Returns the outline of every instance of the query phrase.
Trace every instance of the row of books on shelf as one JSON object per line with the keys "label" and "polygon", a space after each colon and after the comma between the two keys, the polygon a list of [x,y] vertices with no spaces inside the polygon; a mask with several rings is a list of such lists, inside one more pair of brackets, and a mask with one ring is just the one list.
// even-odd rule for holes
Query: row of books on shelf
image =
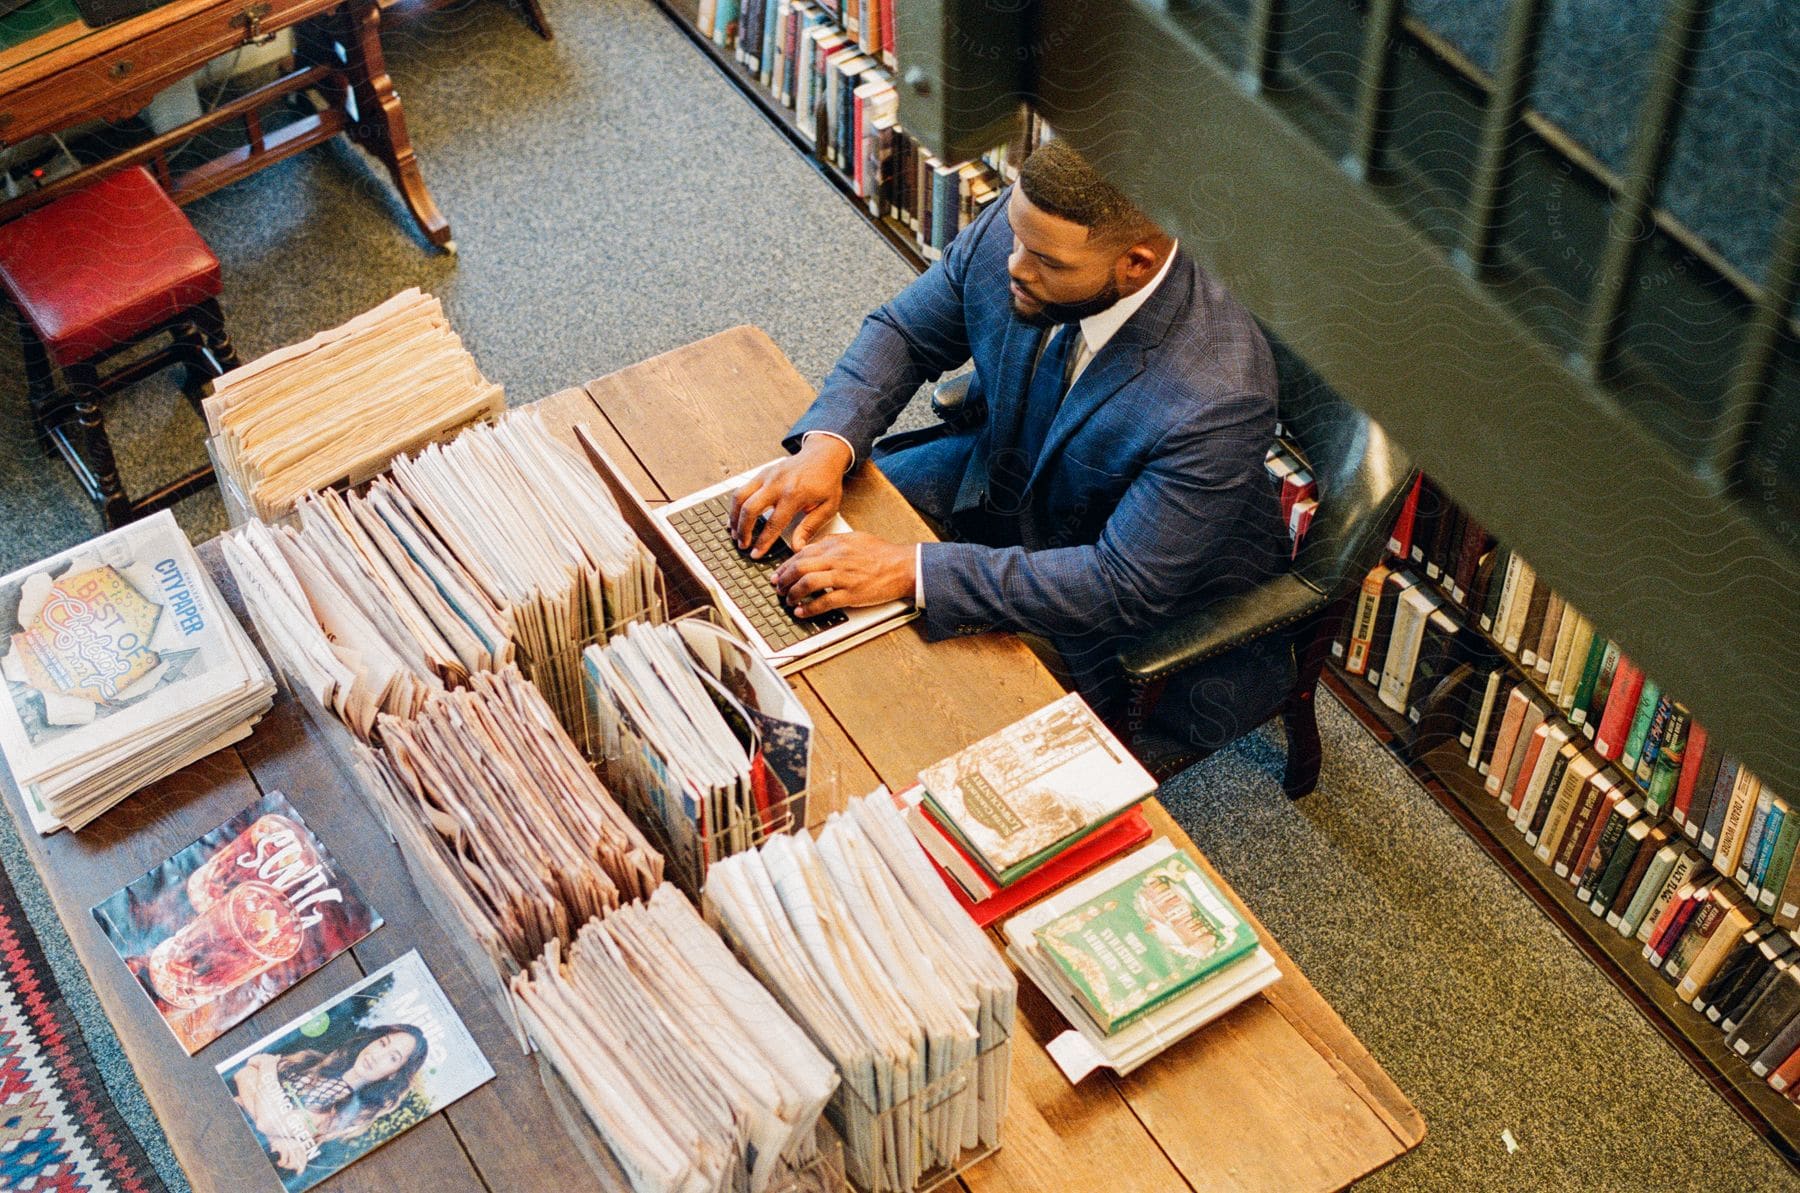
{"label": "row of books on shelf", "polygon": [[1020,137],[974,162],[944,163],[926,151],[899,125],[890,3],[886,0],[862,0],[839,5],[807,0],[705,0],[696,16],[698,28],[760,83],[776,103],[792,112],[795,126],[819,157],[837,169],[871,214],[905,228],[926,258],[938,257],[958,231],[997,197],[1029,150],[1051,135],[1041,119],[1027,112],[1022,118]]}
{"label": "row of books on shelf", "polygon": [[1396,522],[1387,560],[1370,573],[1334,651],[1345,672],[1373,685],[1382,703],[1416,720],[1435,695],[1452,716],[1464,758],[1546,876],[1565,883],[1588,911],[1637,947],[1679,998],[1721,1028],[1726,1046],[1778,1091],[1793,1096],[1800,1068],[1800,816],[1719,743],[1674,699],[1519,557],[1421,477]]}

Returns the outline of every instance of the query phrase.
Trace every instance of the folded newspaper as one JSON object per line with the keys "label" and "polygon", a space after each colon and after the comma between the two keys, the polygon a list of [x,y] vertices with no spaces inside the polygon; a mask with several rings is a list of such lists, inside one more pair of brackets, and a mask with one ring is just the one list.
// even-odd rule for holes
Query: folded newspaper
{"label": "folded newspaper", "polygon": [[814,1159],[818,1120],[839,1080],[831,1063],[742,966],[676,888],[664,884],[645,903],[632,903],[587,924],[566,950],[554,943],[511,986],[530,1036],[566,1082],[636,1193],[757,1193],[789,1186],[788,1175]]}
{"label": "folded newspaper", "polygon": [[987,936],[957,907],[884,789],[831,817],[815,838],[806,834],[779,835],[755,849],[714,863],[704,891],[710,917],[751,970],[837,1067],[842,1083],[833,1101],[832,1120],[844,1137],[846,1166],[857,1187],[877,1193],[908,1193],[998,1145],[1007,1092],[1017,981]]}
{"label": "folded newspaper", "polygon": [[302,494],[346,482],[356,485],[384,467],[393,456],[445,437],[469,423],[498,415],[506,405],[501,387],[488,381],[449,324],[438,300],[412,287],[337,328],[275,351],[217,378],[204,406],[225,497],[257,519],[272,520],[286,517]]}
{"label": "folded newspaper", "polygon": [[36,830],[80,829],[135,791],[245,737],[273,700],[272,678],[246,633],[226,607],[171,513],[164,511],[0,578],[0,632],[6,633],[0,664],[7,695],[0,703],[0,745]]}
{"label": "folded newspaper", "polygon": [[451,444],[393,460],[390,471],[358,495],[322,490],[296,502],[297,525],[246,524],[223,539],[226,558],[274,658],[302,689],[367,741],[382,713],[410,718],[433,693],[516,661],[540,688],[570,732],[581,730],[580,650],[630,620],[661,611],[655,561],[627,526],[611,494],[584,460],[552,434],[537,411],[525,410],[465,432]]}

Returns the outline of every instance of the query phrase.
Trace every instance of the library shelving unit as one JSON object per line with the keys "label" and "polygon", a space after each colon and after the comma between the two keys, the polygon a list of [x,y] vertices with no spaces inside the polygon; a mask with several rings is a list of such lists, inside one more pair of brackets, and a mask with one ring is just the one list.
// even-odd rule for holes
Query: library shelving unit
{"label": "library shelving unit", "polygon": [[[1731,1053],[1718,1026],[1675,995],[1675,988],[1643,955],[1639,941],[1625,937],[1576,897],[1575,889],[1538,858],[1474,768],[1467,766],[1468,748],[1458,742],[1452,706],[1474,674],[1466,667],[1450,673],[1427,699],[1417,724],[1382,704],[1372,684],[1346,673],[1334,658],[1324,672],[1323,681],[1356,718],[1404,764],[1421,785],[1564,934],[1610,980],[1682,1056],[1789,1165],[1800,1171],[1800,1107],[1753,1074],[1746,1059]],[[1505,668],[1508,678],[1528,684],[1537,702],[1555,708],[1555,702],[1532,671],[1510,655],[1457,606],[1445,608]],[[1646,785],[1614,761],[1608,767],[1630,785],[1627,790],[1642,796]]]}
{"label": "library shelving unit", "polygon": [[923,272],[929,264],[909,229],[889,218],[872,213],[842,170],[815,150],[815,145],[799,130],[794,113],[771,96],[758,78],[697,27],[699,0],[653,0],[678,29],[832,187],[845,199],[852,209],[882,237],[897,254],[917,272]]}

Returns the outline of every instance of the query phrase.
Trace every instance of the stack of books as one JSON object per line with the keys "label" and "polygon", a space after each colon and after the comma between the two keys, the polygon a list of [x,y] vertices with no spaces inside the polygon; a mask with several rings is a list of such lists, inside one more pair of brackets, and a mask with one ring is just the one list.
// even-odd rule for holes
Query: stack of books
{"label": "stack of books", "polygon": [[1005,1107],[1017,982],[989,939],[958,910],[927,865],[886,792],[852,801],[822,827],[816,840],[807,834],[777,835],[759,848],[721,860],[710,869],[704,893],[709,915],[755,975],[834,1063],[843,1081],[833,1101],[832,1121],[843,1133],[847,1169],[858,1188],[904,1193],[924,1186],[997,1145]]}
{"label": "stack of books", "polygon": [[676,888],[664,884],[645,903],[629,905],[586,924],[566,951],[554,944],[510,985],[530,1037],[563,1078],[616,1163],[638,1193],[673,1190],[759,1193],[788,1186],[784,1175],[807,1166],[817,1149],[817,1123],[839,1080],[832,1064],[732,954]]}
{"label": "stack of books", "polygon": [[914,835],[947,879],[960,905],[983,927],[1148,839],[1151,831],[1138,806],[1157,784],[1077,694],[1070,694],[920,773],[918,785],[900,793]]}
{"label": "stack of books", "polygon": [[285,517],[303,494],[343,483],[358,484],[382,469],[393,456],[450,435],[470,423],[498,415],[506,407],[501,386],[488,382],[449,324],[437,298],[409,289],[341,326],[266,355],[216,379],[204,406],[223,495],[244,514],[268,521]]}
{"label": "stack of books", "polygon": [[1009,954],[1075,1028],[1046,1046],[1072,1082],[1101,1066],[1125,1075],[1279,979],[1279,969],[1259,943],[1255,928],[1236,912],[1225,895],[1189,856],[1162,838],[1009,921],[1004,928]]}
{"label": "stack of books", "polygon": [[35,827],[41,834],[84,827],[127,796],[201,758],[242,739],[272,703],[274,686],[268,669],[229,610],[171,514],[167,510],[0,578],[0,628],[6,633],[0,660],[6,695],[0,702],[0,746]]}

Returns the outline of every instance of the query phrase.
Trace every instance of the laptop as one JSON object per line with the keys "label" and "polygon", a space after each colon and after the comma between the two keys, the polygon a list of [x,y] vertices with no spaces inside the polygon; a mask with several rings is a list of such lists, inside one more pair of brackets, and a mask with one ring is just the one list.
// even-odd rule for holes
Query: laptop
{"label": "laptop", "polygon": [[[591,462],[619,501],[626,520],[658,560],[676,604],[711,603],[778,671],[786,676],[908,622],[917,614],[908,602],[898,601],[857,609],[835,610],[810,618],[797,618],[781,601],[772,581],[773,573],[792,552],[786,535],[759,560],[738,549],[730,531],[730,509],[733,495],[768,464],[763,464],[651,511],[643,502],[632,483],[582,427],[575,432]],[[849,532],[852,528],[840,514],[826,527],[825,534]]]}

